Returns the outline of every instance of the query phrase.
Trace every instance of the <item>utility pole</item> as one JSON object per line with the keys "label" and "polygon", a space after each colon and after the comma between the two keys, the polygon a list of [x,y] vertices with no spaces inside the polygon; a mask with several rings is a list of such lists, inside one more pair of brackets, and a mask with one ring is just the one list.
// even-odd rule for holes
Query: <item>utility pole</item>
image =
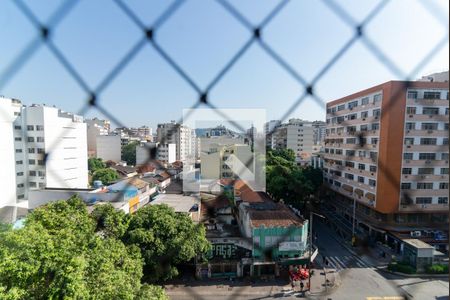
{"label": "utility pole", "polygon": [[356,245],[355,244],[355,223],[356,219],[355,221],[356,213],[356,198],[354,198],[353,209],[352,227],[352,238],[351,243],[352,241],[352,246]]}
{"label": "utility pole", "polygon": [[309,229],[309,268],[308,266],[309,271],[308,272],[308,276],[309,290],[311,290],[311,271],[312,259],[311,261],[312,253],[312,235],[313,215],[315,215],[322,218],[326,218],[324,216],[310,211],[310,219],[309,224],[310,228]]}

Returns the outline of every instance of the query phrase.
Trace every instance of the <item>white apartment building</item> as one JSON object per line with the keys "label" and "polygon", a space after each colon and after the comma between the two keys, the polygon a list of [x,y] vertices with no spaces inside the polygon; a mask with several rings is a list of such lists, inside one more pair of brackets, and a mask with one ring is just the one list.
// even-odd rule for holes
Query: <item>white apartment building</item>
{"label": "white apartment building", "polygon": [[121,137],[117,135],[99,135],[96,139],[96,158],[100,158],[104,161],[108,161],[121,162]]}
{"label": "white apartment building", "polygon": [[156,148],[156,155],[155,159],[160,161],[164,163],[172,163],[176,161],[176,144],[172,144],[150,143],[146,143],[136,147],[136,166],[142,165],[146,163],[150,160],[151,149]]}
{"label": "white apartment building", "polygon": [[297,119],[291,119],[286,123],[282,123],[275,127],[272,136],[272,149],[292,149],[295,153],[297,162],[308,160],[314,151],[314,131],[313,122]]}
{"label": "white apartment building", "polygon": [[0,98],[0,132],[4,140],[0,148],[0,155],[3,167],[1,185],[5,195],[0,201],[0,206],[14,203],[23,199],[27,199],[28,190],[48,187],[53,188],[88,188],[88,182],[86,125],[81,116],[61,111],[57,108],[41,105],[23,106],[19,100],[7,98]]}
{"label": "white apartment building", "polygon": [[[230,144],[226,145],[222,144],[210,144],[208,151],[204,148],[202,149],[201,158],[201,163],[200,172],[202,180],[215,180],[225,178],[237,178],[237,174],[233,172],[229,165],[232,162],[227,162],[228,158],[233,155],[244,164],[248,162],[253,163],[253,154],[249,145],[239,144]],[[252,170],[252,165],[247,167]]]}
{"label": "white apartment building", "polygon": [[195,160],[197,146],[197,142],[196,135],[194,130],[184,125],[172,121],[171,123],[158,124],[157,131],[157,142],[165,144],[176,144],[176,160],[186,162],[188,159]]}
{"label": "white apartment building", "polygon": [[85,119],[85,123],[87,124],[87,136],[88,156],[91,157],[97,157],[97,137],[105,135],[108,135],[110,132],[110,121],[106,120],[102,120],[95,118],[91,119]]}

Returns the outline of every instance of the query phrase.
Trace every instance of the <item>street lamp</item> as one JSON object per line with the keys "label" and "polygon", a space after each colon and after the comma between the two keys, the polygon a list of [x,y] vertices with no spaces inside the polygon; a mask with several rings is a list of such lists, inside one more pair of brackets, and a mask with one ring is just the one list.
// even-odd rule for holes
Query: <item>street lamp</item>
{"label": "street lamp", "polygon": [[355,219],[356,215],[355,217],[356,211],[356,198],[353,198],[354,202],[353,203],[353,210],[352,227],[352,238],[351,243],[352,241],[352,246],[356,245],[355,244]]}
{"label": "street lamp", "polygon": [[313,219],[313,215],[315,215],[324,219],[326,218],[324,216],[314,212],[310,211],[310,222],[309,227],[310,225],[309,244],[309,265],[308,278],[309,290],[311,290],[311,271],[312,259],[311,261],[312,255],[312,231]]}

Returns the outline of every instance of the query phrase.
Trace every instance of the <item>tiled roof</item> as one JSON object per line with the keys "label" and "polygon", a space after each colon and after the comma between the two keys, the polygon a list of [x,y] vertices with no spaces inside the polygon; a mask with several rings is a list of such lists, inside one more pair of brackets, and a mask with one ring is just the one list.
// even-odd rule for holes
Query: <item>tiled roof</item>
{"label": "tiled roof", "polygon": [[253,227],[259,227],[263,225],[266,227],[280,227],[299,226],[303,226],[303,220],[296,215],[283,204],[277,202],[275,209],[267,210],[260,210],[252,208],[248,208],[251,225]]}
{"label": "tiled roof", "polygon": [[138,170],[134,167],[126,166],[115,165],[113,165],[110,167],[116,170],[120,173],[125,175],[133,173],[137,171]]}

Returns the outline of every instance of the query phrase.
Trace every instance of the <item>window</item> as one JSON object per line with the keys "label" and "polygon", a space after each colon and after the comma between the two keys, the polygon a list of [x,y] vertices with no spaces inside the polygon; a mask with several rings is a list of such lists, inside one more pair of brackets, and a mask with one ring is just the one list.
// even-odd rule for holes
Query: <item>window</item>
{"label": "window", "polygon": [[357,100],[355,101],[349,102],[348,104],[348,108],[351,109],[358,106],[358,102]]}
{"label": "window", "polygon": [[369,97],[365,97],[361,99],[361,105],[367,105],[369,102]]}
{"label": "window", "polygon": [[419,159],[422,160],[435,160],[436,158],[436,154],[434,153],[419,153]]}
{"label": "window", "polygon": [[380,117],[381,113],[381,110],[380,109],[377,109],[373,110],[373,116],[376,117]]}
{"label": "window", "polygon": [[356,114],[351,114],[347,116],[348,121],[349,120],[353,120],[357,119],[357,114],[355,113]]}
{"label": "window", "polygon": [[379,130],[379,123],[373,123],[372,126],[372,130]]}
{"label": "window", "polygon": [[411,183],[402,183],[401,185],[401,189],[403,190],[407,190],[411,189]]}
{"label": "window", "polygon": [[369,180],[369,186],[375,187],[376,185],[376,180],[370,179]]}
{"label": "window", "polygon": [[404,159],[407,160],[412,160],[413,158],[413,153],[404,153],[403,156]]}
{"label": "window", "polygon": [[347,138],[346,141],[347,144],[356,144],[356,138]]}
{"label": "window", "polygon": [[435,138],[421,138],[420,141],[420,145],[436,145],[437,143],[437,139]]}
{"label": "window", "polygon": [[16,176],[23,176],[24,174],[24,172],[18,172],[17,171]]}
{"label": "window", "polygon": [[366,155],[366,151],[362,150],[359,150],[358,153],[358,157],[363,157],[363,159]]}
{"label": "window", "polygon": [[449,123],[445,123],[444,126],[444,130],[449,130]]}
{"label": "window", "polygon": [[339,124],[343,122],[344,122],[344,116],[341,116],[336,118],[336,122]]}
{"label": "window", "polygon": [[22,149],[15,149],[15,153],[22,153]]}
{"label": "window", "polygon": [[421,128],[423,130],[437,130],[438,128],[438,124],[436,123],[422,123]]}
{"label": "window", "polygon": [[16,125],[15,124],[14,129],[19,130],[21,130],[21,126],[20,125]]}
{"label": "window", "polygon": [[38,176],[40,177],[44,177],[45,175],[45,171],[38,171]]}
{"label": "window", "polygon": [[37,142],[44,142],[44,137],[37,137]]}
{"label": "window", "polygon": [[44,161],[42,160],[38,160],[38,165],[44,166],[42,165],[44,165]]}
{"label": "window", "polygon": [[416,114],[416,107],[407,107],[406,112],[409,116],[410,115]]}
{"label": "window", "polygon": [[44,130],[44,126],[42,125],[36,125],[36,131],[43,131]]}
{"label": "window", "polygon": [[449,158],[449,153],[442,153],[441,156],[441,160],[448,160]]}
{"label": "window", "polygon": [[441,168],[440,170],[440,174],[443,175],[449,174],[449,168]]}
{"label": "window", "polygon": [[29,165],[35,165],[36,161],[33,159],[29,159],[29,163],[28,161]]}
{"label": "window", "polygon": [[370,157],[373,161],[377,160],[377,152],[370,152]]}
{"label": "window", "polygon": [[355,156],[355,150],[346,150],[346,156]]}
{"label": "window", "polygon": [[34,142],[34,137],[28,137],[27,140],[29,142]]}
{"label": "window", "polygon": [[424,107],[422,111],[422,114],[427,115],[438,115],[439,113],[439,108],[431,107]]}
{"label": "window", "polygon": [[408,175],[412,174],[412,168],[403,168],[402,170],[402,174]]}
{"label": "window", "polygon": [[408,130],[414,130],[415,128],[415,123],[409,122],[408,121],[405,125],[405,129]]}
{"label": "window", "polygon": [[335,181],[334,184],[335,186],[340,187],[341,185],[341,183],[337,181]]}
{"label": "window", "polygon": [[425,91],[424,94],[424,99],[440,99],[440,92],[438,91]]}
{"label": "window", "polygon": [[449,187],[449,183],[447,182],[442,182],[440,183],[439,184],[439,189],[448,189]]}
{"label": "window", "polygon": [[29,171],[29,176],[36,176],[36,171]]}
{"label": "window", "polygon": [[360,183],[364,183],[364,177],[360,176],[358,176],[358,182]]}
{"label": "window", "polygon": [[416,197],[416,204],[431,204],[432,202],[432,197]]}
{"label": "window", "polygon": [[18,184],[17,183],[17,188],[23,188],[24,186],[24,184],[22,183]]}
{"label": "window", "polygon": [[37,186],[36,182],[29,182],[29,186],[33,188]]}
{"label": "window", "polygon": [[347,128],[347,132],[350,133],[356,132],[356,126],[348,126]]}
{"label": "window", "polygon": [[20,116],[21,115],[20,112],[14,112],[14,116]]}
{"label": "window", "polygon": [[350,180],[354,180],[354,175],[353,174],[345,173],[345,178]]}
{"label": "window", "polygon": [[24,199],[24,195],[22,194],[21,194],[17,196],[17,199]]}
{"label": "window", "polygon": [[40,154],[44,154],[45,152],[43,148],[37,148],[37,153]]}
{"label": "window", "polygon": [[416,91],[408,91],[407,96],[408,99],[417,99],[418,97],[418,92]]}
{"label": "window", "polygon": [[378,138],[372,138],[371,141],[372,144],[375,145],[378,143]]}
{"label": "window", "polygon": [[23,163],[23,161],[22,160],[18,160],[17,162],[16,160],[16,165],[22,165]]}
{"label": "window", "polygon": [[413,145],[414,143],[414,138],[405,138],[404,140],[404,144],[407,145]]}
{"label": "window", "polygon": [[361,112],[361,118],[367,118],[368,116],[368,111],[365,111]]}
{"label": "window", "polygon": [[341,104],[343,105],[339,105],[337,108],[337,111],[340,111],[345,110],[345,104]]}
{"label": "window", "polygon": [[438,204],[448,204],[448,197],[438,197]]}
{"label": "window", "polygon": [[32,125],[27,125],[27,130],[30,131],[34,131],[34,126]]}
{"label": "window", "polygon": [[358,169],[361,170],[365,170],[365,164],[363,164],[359,163],[358,165]]}
{"label": "window", "polygon": [[367,131],[368,130],[368,126],[366,125],[360,125],[360,131]]}
{"label": "window", "polygon": [[417,185],[417,189],[433,189],[433,183],[428,183],[418,182]]}
{"label": "window", "polygon": [[35,148],[28,148],[28,153],[32,154],[35,153]]}
{"label": "window", "polygon": [[13,140],[18,141],[22,141],[22,138],[20,137],[15,137],[15,139]]}
{"label": "window", "polygon": [[434,169],[432,168],[419,168],[418,170],[418,174],[421,175],[430,175],[434,174]]}
{"label": "window", "polygon": [[443,138],[442,145],[448,145],[448,138]]}
{"label": "window", "polygon": [[43,183],[39,183],[39,188],[43,189],[44,187],[45,189],[45,184]]}
{"label": "window", "polygon": [[376,172],[377,171],[377,167],[372,165],[370,166],[369,167],[370,172]]}
{"label": "window", "polygon": [[349,167],[354,168],[354,162],[348,161],[346,161],[345,164],[346,167]]}
{"label": "window", "polygon": [[375,96],[374,94],[373,101],[374,104],[380,102],[382,98],[381,95],[382,94],[376,94]]}
{"label": "window", "polygon": [[448,115],[449,113],[449,108],[445,108],[445,115]]}

